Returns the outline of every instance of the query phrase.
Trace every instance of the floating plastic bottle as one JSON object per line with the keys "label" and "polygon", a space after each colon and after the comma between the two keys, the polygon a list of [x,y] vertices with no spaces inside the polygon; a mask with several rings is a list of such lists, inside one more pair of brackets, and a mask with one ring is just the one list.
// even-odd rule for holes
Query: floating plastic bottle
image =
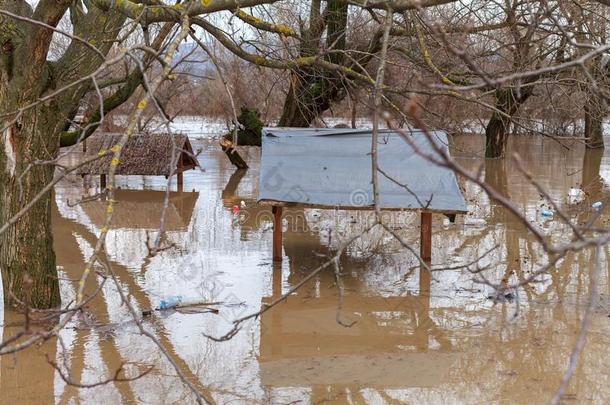
{"label": "floating plastic bottle", "polygon": [[161,310],[165,310],[173,308],[181,304],[182,300],[182,296],[170,296],[164,298],[160,300],[159,305],[159,309]]}
{"label": "floating plastic bottle", "polygon": [[554,212],[545,208],[541,208],[540,213],[541,216],[546,218],[550,218],[554,216]]}
{"label": "floating plastic bottle", "polygon": [[592,208],[594,209],[598,209],[602,208],[603,204],[601,201],[597,201],[592,204]]}

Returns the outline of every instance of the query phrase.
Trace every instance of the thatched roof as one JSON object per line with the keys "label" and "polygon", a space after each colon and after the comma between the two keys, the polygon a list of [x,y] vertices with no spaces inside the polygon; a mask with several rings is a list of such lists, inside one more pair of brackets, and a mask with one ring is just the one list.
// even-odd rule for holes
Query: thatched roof
{"label": "thatched roof", "polygon": [[[171,172],[172,152],[175,145],[177,153],[180,149],[189,153],[183,152],[178,162],[176,173],[196,167],[199,163],[190,155],[193,151],[187,135],[165,134],[156,134],[145,133],[132,136],[123,150],[119,164],[116,171],[116,175],[156,175],[169,176]],[[101,133],[93,135],[86,140],[87,146],[86,158],[97,155],[100,151],[109,149],[118,142],[122,134],[110,133]],[[89,174],[95,175],[108,173],[112,154],[112,152],[102,158],[81,167],[77,172],[82,175]]]}

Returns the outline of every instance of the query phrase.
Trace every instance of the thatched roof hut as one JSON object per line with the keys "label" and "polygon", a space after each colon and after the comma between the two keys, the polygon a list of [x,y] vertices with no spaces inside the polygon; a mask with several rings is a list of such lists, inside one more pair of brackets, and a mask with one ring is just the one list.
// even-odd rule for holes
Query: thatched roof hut
{"label": "thatched roof hut", "polygon": [[[176,175],[199,166],[193,155],[193,150],[187,135],[141,133],[132,136],[127,143],[122,152],[120,161],[115,173],[119,175],[148,175],[169,177],[174,168]],[[100,151],[109,149],[118,142],[122,134],[110,133],[101,133],[93,135],[87,139],[87,148],[86,157],[96,156]],[[82,175],[105,175],[109,170],[112,154],[110,154],[83,166],[77,172]],[[173,150],[180,154],[175,168],[171,167]]]}

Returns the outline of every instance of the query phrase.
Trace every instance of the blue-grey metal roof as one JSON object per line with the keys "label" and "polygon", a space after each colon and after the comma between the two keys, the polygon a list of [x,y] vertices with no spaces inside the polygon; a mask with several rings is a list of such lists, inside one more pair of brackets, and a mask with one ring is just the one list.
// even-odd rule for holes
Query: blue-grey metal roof
{"label": "blue-grey metal roof", "polygon": [[[264,128],[262,132],[262,152],[258,202],[272,202],[324,207],[359,208],[373,207],[371,148],[372,130],[362,130],[330,128],[319,129],[299,128]],[[383,209],[424,209],[443,212],[467,212],[466,203],[459,189],[454,173],[449,169],[436,165],[418,154],[397,132],[383,129],[378,135],[378,165],[382,172],[378,173],[379,207]],[[414,143],[421,152],[432,153],[432,146],[427,136],[419,131],[410,131]],[[447,134],[436,130],[431,137],[439,147],[447,150]]]}

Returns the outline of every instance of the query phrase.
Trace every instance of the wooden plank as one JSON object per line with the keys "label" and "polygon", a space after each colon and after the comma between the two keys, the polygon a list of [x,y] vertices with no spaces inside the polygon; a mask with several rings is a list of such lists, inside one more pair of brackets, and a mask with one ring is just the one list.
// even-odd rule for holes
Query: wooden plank
{"label": "wooden plank", "polygon": [[421,223],[420,246],[420,255],[423,260],[427,261],[431,261],[432,243],[432,212],[421,212]]}
{"label": "wooden plank", "polygon": [[[259,200],[257,203],[264,206],[273,206],[295,208],[311,208],[318,209],[341,210],[373,210],[374,206],[335,206],[289,202],[273,200]],[[463,214],[467,211],[443,210],[424,208],[383,208],[380,211],[401,211],[408,212],[406,211],[420,212],[437,213],[449,215]]]}
{"label": "wooden plank", "polygon": [[275,206],[271,209],[274,216],[273,231],[273,261],[282,261],[282,207]]}
{"label": "wooden plank", "polygon": [[248,165],[238,152],[234,145],[229,139],[221,138],[219,142],[222,149],[225,153],[233,165],[240,169],[248,169]]}
{"label": "wooden plank", "polygon": [[100,189],[103,191],[106,187],[106,174],[101,174],[100,177]]}

